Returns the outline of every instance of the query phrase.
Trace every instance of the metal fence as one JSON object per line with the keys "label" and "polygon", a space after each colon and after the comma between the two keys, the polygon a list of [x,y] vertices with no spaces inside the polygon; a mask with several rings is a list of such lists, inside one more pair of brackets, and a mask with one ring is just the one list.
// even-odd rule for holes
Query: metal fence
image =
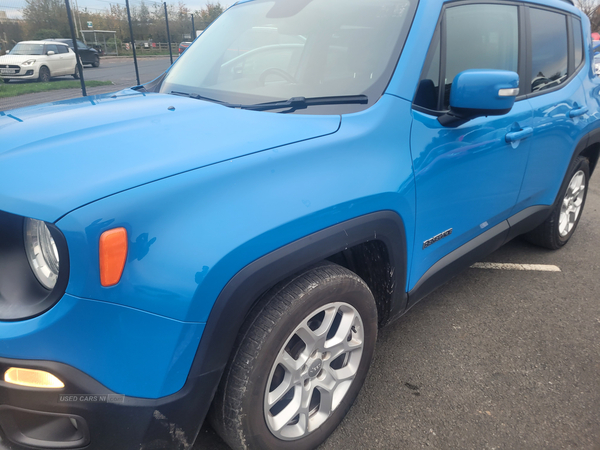
{"label": "metal fence", "polygon": [[[93,0],[93,7],[77,5],[84,0],[0,0],[0,101],[0,111],[47,102],[116,91],[150,81],[165,71],[178,55],[178,49],[181,42],[188,42],[195,38],[197,27],[203,28],[207,24],[200,21],[194,22],[194,14],[181,2],[174,4],[141,0]],[[74,57],[69,60],[72,67],[61,66],[52,59],[61,59],[59,51],[64,52],[64,47],[53,45],[50,39],[65,40],[79,56],[76,69]],[[25,41],[44,41],[43,50],[39,45],[33,50],[15,46]],[[29,51],[35,55],[23,55]],[[62,59],[70,59],[64,55]]]}

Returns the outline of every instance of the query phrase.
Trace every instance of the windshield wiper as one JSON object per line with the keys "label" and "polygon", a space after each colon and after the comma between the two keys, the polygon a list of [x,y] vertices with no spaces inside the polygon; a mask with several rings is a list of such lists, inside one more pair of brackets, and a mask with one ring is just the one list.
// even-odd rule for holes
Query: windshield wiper
{"label": "windshield wiper", "polygon": [[334,105],[351,104],[368,104],[368,97],[365,95],[351,95],[347,96],[315,97],[304,98],[306,97],[294,97],[287,100],[247,105],[236,106],[243,109],[258,111],[263,111],[277,109],[291,108],[292,112],[298,109],[305,109],[310,106]]}
{"label": "windshield wiper", "polygon": [[207,97],[201,96],[197,94],[174,91],[171,91],[170,94],[192,98],[192,99],[203,100],[220,104],[230,107],[238,107],[241,105],[229,104],[229,103]]}
{"label": "windshield wiper", "polygon": [[368,104],[368,97],[364,95],[334,96],[326,97],[294,97],[287,100],[245,105],[243,104],[234,104],[202,96],[197,94],[174,91],[170,91],[171,94],[217,103],[227,107],[257,111],[262,111],[278,109],[289,109],[284,112],[292,112],[299,109],[305,109],[310,106],[336,105],[349,104]]}

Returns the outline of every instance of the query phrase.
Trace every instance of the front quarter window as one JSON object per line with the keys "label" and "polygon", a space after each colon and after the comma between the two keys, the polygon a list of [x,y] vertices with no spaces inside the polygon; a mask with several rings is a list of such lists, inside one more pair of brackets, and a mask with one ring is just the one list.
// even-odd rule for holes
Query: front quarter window
{"label": "front quarter window", "polygon": [[368,105],[352,105],[356,108],[363,109],[378,100],[389,82],[408,32],[418,0],[255,0],[232,7],[206,30],[170,70],[161,88],[162,93],[193,94],[233,105],[245,105],[299,98],[363,96],[368,97]]}

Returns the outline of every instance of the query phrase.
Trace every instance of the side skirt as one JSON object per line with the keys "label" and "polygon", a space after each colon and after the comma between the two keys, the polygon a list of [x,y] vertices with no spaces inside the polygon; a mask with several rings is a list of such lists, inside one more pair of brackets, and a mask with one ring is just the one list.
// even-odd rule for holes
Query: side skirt
{"label": "side skirt", "polygon": [[483,233],[447,255],[434,264],[420,279],[408,295],[407,309],[391,319],[396,319],[436,289],[473,264],[496,250],[514,238],[535,228],[545,220],[552,210],[552,206],[534,206],[525,209]]}

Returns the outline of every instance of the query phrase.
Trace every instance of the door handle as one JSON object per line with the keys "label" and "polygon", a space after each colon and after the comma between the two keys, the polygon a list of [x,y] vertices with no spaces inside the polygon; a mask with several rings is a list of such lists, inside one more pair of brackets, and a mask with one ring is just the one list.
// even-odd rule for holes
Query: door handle
{"label": "door handle", "polygon": [[528,137],[532,135],[533,133],[533,128],[531,127],[526,127],[518,131],[507,133],[505,137],[507,143],[512,143]]}
{"label": "door handle", "polygon": [[576,109],[573,109],[569,111],[569,117],[572,118],[578,117],[584,114],[588,111],[588,107],[586,106]]}

